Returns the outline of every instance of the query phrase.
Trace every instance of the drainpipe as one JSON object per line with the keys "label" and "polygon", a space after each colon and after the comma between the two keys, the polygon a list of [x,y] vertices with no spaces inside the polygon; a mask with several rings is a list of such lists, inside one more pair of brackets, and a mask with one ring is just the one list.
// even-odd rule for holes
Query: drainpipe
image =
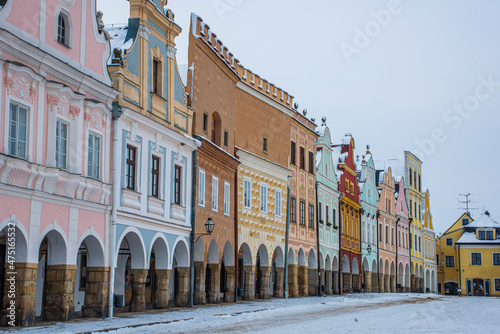
{"label": "drainpipe", "polygon": [[409,222],[408,223],[410,239],[409,255],[410,273],[410,293],[412,292],[411,275],[411,270],[413,267],[411,260],[412,259],[412,255],[413,243],[414,243],[412,235],[412,231],[411,226],[413,222],[413,218],[409,218]]}
{"label": "drainpipe", "polygon": [[[461,277],[461,268],[460,251],[460,244],[458,244],[458,256],[459,272],[459,281],[460,295],[462,295],[462,291],[461,282],[462,284]],[[466,293],[467,295],[467,290]]]}
{"label": "drainpipe", "polygon": [[238,195],[237,187],[238,185],[238,173],[236,168],[235,176],[234,191],[234,210],[233,208],[235,222],[234,227],[234,242],[235,246],[234,248],[235,270],[235,302],[238,303],[238,290],[239,286],[238,285],[239,278],[238,271],[239,273],[238,260],[238,255],[239,251],[238,244],[238,209],[237,211]]}
{"label": "drainpipe", "polygon": [[339,225],[338,229],[339,245],[339,251],[338,249],[339,255],[339,262],[338,267],[339,265],[338,275],[339,295],[343,295],[342,286],[342,262],[343,260],[341,256],[342,252],[341,253],[341,248],[342,228],[342,219],[341,202],[343,195],[344,194],[340,193],[338,206],[339,216]]}
{"label": "drainpipe", "polygon": [[287,206],[286,225],[286,229],[285,250],[285,260],[284,281],[284,290],[285,298],[288,299],[288,291],[287,287],[288,281],[288,254],[289,234],[289,230],[290,208],[290,187],[288,181],[287,184]]}
{"label": "drainpipe", "polygon": [[[396,228],[395,232],[396,242],[396,266],[395,270],[396,276],[396,290],[398,290],[397,286],[398,278],[398,242],[398,226],[400,219],[399,217],[396,222]],[[400,291],[395,291],[398,292]]]}
{"label": "drainpipe", "polygon": [[[319,218],[318,207],[319,209],[318,200],[318,182],[316,182],[316,226],[317,246],[317,262],[318,280],[319,278],[318,285],[318,296],[321,296],[321,280],[320,261],[320,253],[319,232]],[[326,280],[325,278],[325,282],[326,284]]]}
{"label": "drainpipe", "polygon": [[115,278],[116,256],[116,235],[117,213],[117,208],[119,204],[120,186],[118,169],[120,164],[119,161],[118,134],[118,120],[121,115],[122,111],[121,107],[119,106],[117,102],[113,102],[112,106],[113,130],[113,177],[112,202],[111,225],[111,231],[110,244],[111,248],[110,265],[110,273],[109,294],[108,316],[112,318],[114,309],[114,284]]}
{"label": "drainpipe", "polygon": [[[364,271],[362,263],[362,238],[363,234],[362,227],[362,215],[364,211],[362,207],[361,207],[358,214],[359,220],[359,225],[358,229],[359,233],[359,243],[360,259],[359,263],[360,267],[361,270],[358,272],[361,272],[361,282],[363,282],[364,278]],[[361,285],[361,290],[363,290],[362,286]]]}
{"label": "drainpipe", "polygon": [[194,304],[193,295],[194,297],[194,253],[195,231],[195,222],[196,200],[197,164],[197,150],[192,151],[192,158],[193,162],[192,169],[191,206],[191,221],[190,244],[190,288],[189,303],[191,309]]}
{"label": "drainpipe", "polygon": [[377,222],[377,262],[376,260],[377,266],[377,271],[378,275],[377,279],[379,294],[380,292],[380,265],[379,261],[380,257],[379,253],[380,249],[380,244],[379,225],[380,227],[379,221],[380,215],[380,211],[378,208],[376,212]]}

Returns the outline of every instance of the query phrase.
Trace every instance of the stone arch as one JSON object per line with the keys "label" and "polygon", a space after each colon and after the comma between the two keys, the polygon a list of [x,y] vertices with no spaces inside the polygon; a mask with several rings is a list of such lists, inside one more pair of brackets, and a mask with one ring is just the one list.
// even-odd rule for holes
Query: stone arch
{"label": "stone arch", "polygon": [[323,255],[323,254],[320,250],[319,255],[319,261],[320,269],[324,270],[325,268],[325,261]]}
{"label": "stone arch", "polygon": [[363,256],[362,267],[364,271],[371,271],[370,268],[370,266],[366,256],[364,258]]}
{"label": "stone arch", "polygon": [[250,248],[247,243],[243,243],[240,247],[240,254],[242,255],[243,265],[246,266],[253,266],[252,255]]}
{"label": "stone arch", "polygon": [[437,291],[436,282],[436,277],[435,272],[436,271],[432,270],[431,275],[431,292],[435,292]]}
{"label": "stone arch", "polygon": [[342,272],[345,273],[350,273],[350,265],[349,260],[347,256],[348,255],[344,255],[342,259]]}
{"label": "stone arch", "polygon": [[405,268],[405,288],[409,288],[410,286],[410,267],[408,263],[406,263]]}
{"label": "stone arch", "polygon": [[169,269],[169,259],[168,242],[166,238],[163,233],[157,233],[153,238],[151,244],[149,252],[149,259],[154,251],[155,257],[155,269],[164,270]]}
{"label": "stone arch", "polygon": [[359,274],[359,266],[358,261],[356,257],[354,257],[352,261],[352,274]]}
{"label": "stone arch", "polygon": [[296,261],[295,260],[295,253],[292,247],[290,247],[288,253],[288,257],[287,262],[288,260],[288,265],[294,265]]}
{"label": "stone arch", "polygon": [[426,291],[425,291],[426,293],[428,288],[430,293],[431,288],[431,284],[430,273],[429,269],[426,269],[425,276],[425,285]]}
{"label": "stone arch", "polygon": [[189,306],[189,267],[190,263],[189,256],[189,248],[184,237],[179,236],[174,244],[173,249],[171,263],[171,270],[168,287],[168,299],[175,301],[176,306]]}
{"label": "stone arch", "polygon": [[207,257],[207,263],[210,264],[218,264],[219,262],[219,253],[217,243],[215,239],[212,239],[212,240],[210,243],[209,249]]}
{"label": "stone arch", "polygon": [[381,274],[385,274],[384,267],[384,262],[382,257],[380,257],[379,262],[379,273]]}
{"label": "stone arch", "polygon": [[327,270],[332,270],[332,265],[331,260],[329,254],[327,254],[325,260],[325,264],[324,269]]}
{"label": "stone arch", "polygon": [[129,247],[131,254],[131,269],[143,269],[147,268],[146,261],[146,256],[145,252],[144,241],[140,232],[137,228],[133,227],[127,227],[123,232],[117,242],[118,247],[117,247],[115,256],[118,257],[121,247],[124,241],[126,241]]}
{"label": "stone arch", "polygon": [[212,114],[212,119],[211,117],[212,122],[211,127],[211,141],[218,146],[221,146],[222,132],[222,123],[221,118],[218,112],[214,111]]}
{"label": "stone arch", "polygon": [[258,250],[257,254],[259,255],[260,265],[262,267],[268,267],[269,265],[269,257],[267,249],[265,245],[263,244],[261,244]]}
{"label": "stone arch", "polygon": [[78,244],[81,247],[83,243],[87,249],[87,267],[105,267],[104,246],[98,234],[83,234]]}
{"label": "stone arch", "polygon": [[[24,263],[28,262],[28,246],[27,242],[28,238],[28,234],[23,224],[22,224],[16,219],[9,218],[0,223],[0,237],[3,233],[7,234],[13,230],[9,229],[15,226],[15,247],[16,255],[15,259],[17,263]],[[7,260],[8,255],[6,251],[5,263]],[[4,261],[4,259],[0,259],[0,261]]]}
{"label": "stone arch", "polygon": [[423,278],[424,276],[423,266],[421,264],[419,270],[420,278]]}
{"label": "stone arch", "polygon": [[339,270],[339,266],[337,256],[335,255],[333,256],[332,265],[332,269],[333,271],[337,271]]}
{"label": "stone arch", "polygon": [[308,268],[311,269],[317,269],[317,261],[316,254],[313,248],[309,251],[308,260]]}
{"label": "stone arch", "polygon": [[378,268],[376,259],[373,259],[372,262],[372,267],[371,265],[372,271],[374,273],[378,272]]}
{"label": "stone arch", "polygon": [[40,242],[38,248],[39,250],[45,238],[47,238],[48,253],[47,254],[47,265],[64,265],[68,264],[67,261],[68,246],[67,239],[63,230],[59,225],[55,224],[55,226],[48,226],[44,231],[40,238]]}
{"label": "stone arch", "polygon": [[[284,266],[284,261],[283,252],[280,246],[277,246],[275,250],[276,257],[275,258],[275,264],[277,268],[283,268]],[[274,255],[273,256],[274,258]]]}
{"label": "stone arch", "polygon": [[223,252],[223,259],[225,266],[233,267],[235,262],[234,261],[234,253],[231,242],[229,241],[227,241],[224,247]]}
{"label": "stone arch", "polygon": [[400,284],[401,287],[405,286],[405,285],[404,266],[402,262],[399,262],[398,267],[398,274],[397,283]]}
{"label": "stone arch", "polygon": [[301,248],[299,249],[298,258],[298,266],[304,266],[306,265],[305,258],[305,253],[303,249]]}
{"label": "stone arch", "polygon": [[194,246],[194,261],[197,262],[204,262],[205,258],[204,246],[202,238],[199,238],[196,242]]}
{"label": "stone arch", "polygon": [[387,258],[385,260],[384,273],[385,275],[389,275],[390,273],[390,271],[389,262]]}
{"label": "stone arch", "polygon": [[395,265],[394,261],[391,261],[390,268],[390,275],[393,276],[395,275]]}
{"label": "stone arch", "polygon": [[175,260],[177,267],[181,267],[184,268],[189,267],[189,250],[187,243],[183,237],[178,237],[174,245],[174,250],[172,260],[172,264]]}

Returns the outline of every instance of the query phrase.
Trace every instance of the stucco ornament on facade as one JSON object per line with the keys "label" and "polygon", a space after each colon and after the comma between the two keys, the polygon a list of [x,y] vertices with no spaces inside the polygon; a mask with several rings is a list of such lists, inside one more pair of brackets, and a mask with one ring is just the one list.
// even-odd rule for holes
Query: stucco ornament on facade
{"label": "stucco ornament on facade", "polygon": [[7,93],[10,95],[15,95],[21,99],[28,101],[33,104],[33,99],[37,93],[37,90],[26,77],[18,75],[13,75],[12,78],[8,76],[5,77],[5,85],[7,88]]}
{"label": "stucco ornament on facade", "polygon": [[176,48],[171,45],[167,45],[167,56],[168,58],[175,59],[176,54],[177,50]]}

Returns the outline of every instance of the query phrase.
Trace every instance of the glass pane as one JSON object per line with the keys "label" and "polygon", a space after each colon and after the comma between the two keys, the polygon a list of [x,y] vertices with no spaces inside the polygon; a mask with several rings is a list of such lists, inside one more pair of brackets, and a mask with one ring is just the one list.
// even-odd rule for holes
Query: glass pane
{"label": "glass pane", "polygon": [[10,106],[10,117],[11,121],[16,122],[17,122],[17,106],[12,104]]}
{"label": "glass pane", "polygon": [[19,123],[18,130],[18,139],[21,141],[26,142],[26,125]]}
{"label": "glass pane", "polygon": [[10,139],[9,144],[9,154],[12,155],[17,155],[17,148],[16,141],[12,139]]}
{"label": "glass pane", "polygon": [[26,150],[26,145],[25,143],[20,141],[19,143],[19,147],[18,156],[22,158],[25,158],[26,154],[25,156]]}
{"label": "glass pane", "polygon": [[10,138],[16,140],[17,138],[17,127],[16,123],[11,121],[10,126]]}
{"label": "glass pane", "polygon": [[26,125],[27,123],[27,109],[20,107],[19,108],[19,123],[23,125]]}

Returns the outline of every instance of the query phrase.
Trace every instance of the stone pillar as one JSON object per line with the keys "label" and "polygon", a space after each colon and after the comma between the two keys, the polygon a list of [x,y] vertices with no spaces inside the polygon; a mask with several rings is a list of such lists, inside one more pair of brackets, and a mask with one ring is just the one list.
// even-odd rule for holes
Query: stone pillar
{"label": "stone pillar", "polygon": [[177,279],[178,285],[176,288],[176,306],[181,307],[189,307],[189,296],[190,268],[188,267],[177,267]]}
{"label": "stone pillar", "polygon": [[42,311],[42,318],[46,321],[62,321],[73,320],[75,316],[74,300],[75,282],[77,265],[50,265],[46,267],[46,279],[44,287],[45,297],[44,296],[45,302]]}
{"label": "stone pillar", "polygon": [[169,280],[170,276],[171,270],[167,269],[156,269],[155,291],[153,298],[153,307],[156,309],[163,309],[168,307],[169,298],[168,291]]}
{"label": "stone pillar", "polygon": [[379,292],[381,293],[385,292],[385,277],[383,273],[380,273],[378,277],[379,277]]}
{"label": "stone pillar", "polygon": [[216,304],[220,303],[220,264],[216,263],[218,264],[208,264],[211,274],[209,278],[209,285],[210,285],[208,293],[208,298],[207,303]]}
{"label": "stone pillar", "polygon": [[372,271],[371,278],[371,292],[379,292],[378,284],[378,277],[379,277],[378,273],[373,273]]}
{"label": "stone pillar", "polygon": [[326,293],[328,295],[332,295],[334,290],[333,287],[333,283],[332,272],[331,270],[327,270],[326,272],[325,270],[325,275]]}
{"label": "stone pillar", "polygon": [[108,316],[109,296],[109,283],[110,267],[87,267],[86,271],[85,300],[82,310],[82,316],[85,317],[104,318]]}
{"label": "stone pillar", "polygon": [[318,273],[317,269],[308,269],[308,295],[311,296],[317,296],[318,294],[318,288],[319,284],[318,279]]}
{"label": "stone pillar", "polygon": [[[327,284],[326,277],[326,273],[325,269],[320,269],[319,271],[319,291],[320,295],[326,295]],[[318,289],[316,290],[317,292],[318,290]]]}
{"label": "stone pillar", "polygon": [[146,269],[131,269],[132,278],[131,281],[132,290],[131,293],[131,299],[129,305],[129,311],[134,312],[144,312],[146,308],[145,295],[145,286],[148,270]]}
{"label": "stone pillar", "polygon": [[226,266],[225,268],[226,272],[226,284],[224,298],[224,302],[234,302],[235,298],[235,267],[230,267]]}
{"label": "stone pillar", "polygon": [[343,293],[352,293],[352,277],[351,273],[343,273],[342,276],[343,289]]}
{"label": "stone pillar", "polygon": [[247,300],[254,300],[255,298],[254,286],[255,282],[255,266],[244,266],[244,299]]}
{"label": "stone pillar", "polygon": [[[35,308],[35,298],[37,271],[38,264],[34,263],[14,263],[15,269],[10,271],[9,264],[5,265],[4,287],[2,304],[2,308],[0,312],[0,326],[7,326],[15,318],[14,324],[17,326],[29,326],[34,325],[36,313]],[[15,290],[15,307],[12,311],[8,309],[13,299],[9,298],[9,291],[12,290],[11,287]],[[7,274],[10,272],[16,272],[16,275]],[[15,281],[10,279],[15,276]],[[10,285],[13,281],[15,285]]]}
{"label": "stone pillar", "polygon": [[424,279],[422,278],[420,278],[419,281],[420,292],[423,293],[425,292],[424,283]]}
{"label": "stone pillar", "polygon": [[388,275],[384,275],[384,291],[387,292],[391,292],[390,287],[391,283],[390,285],[390,275],[386,274]]}
{"label": "stone pillar", "polygon": [[270,295],[269,291],[270,281],[270,273],[271,267],[260,267],[261,273],[261,282],[259,294],[260,299],[269,299]]}
{"label": "stone pillar", "polygon": [[337,271],[332,271],[333,280],[332,283],[333,287],[332,287],[334,294],[340,294],[339,281],[339,272]]}
{"label": "stone pillar", "polygon": [[397,284],[396,275],[392,275],[390,276],[391,286],[391,292],[395,293],[396,291],[397,293]]}
{"label": "stone pillar", "polygon": [[194,263],[195,272],[194,283],[194,288],[193,303],[198,305],[199,304],[206,304],[205,281],[206,269],[203,261],[199,261]]}
{"label": "stone pillar", "polygon": [[275,278],[274,278],[276,283],[275,286],[275,296],[278,298],[284,298],[284,268],[281,268],[277,267],[276,269]]}
{"label": "stone pillar", "polygon": [[416,285],[415,278],[414,274],[411,274],[410,283],[410,288],[411,292],[416,292],[416,288],[415,283]]}
{"label": "stone pillar", "polygon": [[298,269],[298,287],[299,291],[298,292],[299,296],[308,296],[309,289],[308,280],[308,267],[304,266],[299,266]]}
{"label": "stone pillar", "polygon": [[364,275],[365,291],[363,291],[367,293],[371,292],[372,282],[372,275],[371,271],[364,271]]}
{"label": "stone pillar", "polygon": [[288,267],[288,293],[289,297],[294,298],[292,297],[297,297],[299,293],[297,292],[299,291],[298,286],[298,266],[294,264],[290,264]]}
{"label": "stone pillar", "polygon": [[352,291],[355,292],[360,292],[361,290],[361,285],[360,274],[352,274]]}

